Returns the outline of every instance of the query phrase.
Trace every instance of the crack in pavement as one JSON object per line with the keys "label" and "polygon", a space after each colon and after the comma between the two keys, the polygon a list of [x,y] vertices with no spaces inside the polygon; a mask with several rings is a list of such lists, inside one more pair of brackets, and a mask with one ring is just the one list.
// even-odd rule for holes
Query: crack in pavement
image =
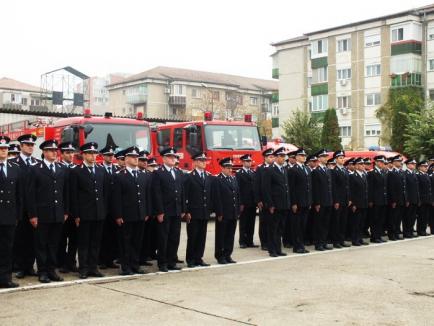
{"label": "crack in pavement", "polygon": [[103,286],[100,284],[88,284],[90,285],[107,290],[139,298],[147,300],[166,305],[193,312],[213,317],[230,321],[241,324],[248,325],[256,326],[256,324],[251,323],[242,321],[228,317],[222,316],[215,314],[203,311],[202,311],[192,308],[185,307],[177,304],[171,303],[145,296],[132,293]]}

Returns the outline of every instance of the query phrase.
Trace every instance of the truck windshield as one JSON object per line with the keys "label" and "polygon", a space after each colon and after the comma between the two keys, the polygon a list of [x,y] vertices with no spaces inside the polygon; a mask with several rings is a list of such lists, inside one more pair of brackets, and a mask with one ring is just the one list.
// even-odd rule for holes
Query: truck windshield
{"label": "truck windshield", "polygon": [[140,149],[150,151],[150,142],[149,127],[144,125],[116,124],[99,124],[95,123],[91,125],[93,128],[90,133],[86,135],[86,142],[93,141],[98,143],[100,149],[111,143],[117,146],[118,148],[123,149],[133,146],[138,146]]}
{"label": "truck windshield", "polygon": [[205,125],[205,139],[207,148],[217,150],[221,149],[234,150],[260,150],[261,146],[257,127],[253,126],[220,125]]}

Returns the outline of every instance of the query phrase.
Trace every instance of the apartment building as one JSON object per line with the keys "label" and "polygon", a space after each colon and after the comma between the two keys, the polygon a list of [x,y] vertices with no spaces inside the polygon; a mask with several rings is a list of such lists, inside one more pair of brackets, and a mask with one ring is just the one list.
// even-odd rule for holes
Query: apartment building
{"label": "apartment building", "polygon": [[372,146],[389,146],[381,142],[382,125],[376,117],[376,110],[386,102],[390,88],[413,86],[423,88],[427,98],[434,99],[434,4],[425,7],[304,34],[304,35],[272,44],[276,52],[272,53],[273,64],[272,77],[279,80],[279,121],[282,122],[290,118],[292,111],[299,109],[321,117],[327,108],[336,108],[343,148],[357,150],[366,149]]}
{"label": "apartment building", "polygon": [[[166,67],[157,67],[108,85],[110,111],[117,115],[134,115],[138,112],[142,112],[145,117],[173,118],[199,120],[203,119],[204,112],[208,111],[213,112],[214,119],[243,119],[245,114],[251,114],[254,121],[269,120],[278,116],[278,100],[277,96],[278,86],[277,81],[192,70]],[[275,131],[278,132],[278,125],[274,124]]]}

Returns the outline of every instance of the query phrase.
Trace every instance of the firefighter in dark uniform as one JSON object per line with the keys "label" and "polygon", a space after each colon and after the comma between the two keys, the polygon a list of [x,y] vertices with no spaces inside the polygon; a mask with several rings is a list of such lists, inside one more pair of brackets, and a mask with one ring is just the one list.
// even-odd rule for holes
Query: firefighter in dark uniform
{"label": "firefighter in dark uniform", "polygon": [[119,247],[122,248],[120,258],[121,266],[120,275],[144,274],[144,270],[140,266],[140,253],[143,241],[144,222],[149,218],[151,208],[150,203],[151,197],[149,184],[151,180],[148,174],[143,172],[138,169],[138,165],[139,149],[135,146],[125,149],[125,158],[126,168],[114,174],[113,183],[113,190],[112,205],[113,215],[116,222],[119,242]]}
{"label": "firefighter in dark uniform", "polygon": [[393,169],[389,172],[387,177],[388,189],[389,212],[388,231],[388,236],[389,240],[395,241],[400,239],[399,235],[400,233],[402,218],[406,201],[406,187],[405,182],[406,180],[404,172],[401,171],[402,159],[399,154],[391,159],[393,163]]}
{"label": "firefighter in dark uniform", "polygon": [[331,233],[330,237],[335,248],[349,247],[349,245],[345,242],[347,223],[348,206],[352,203],[349,202],[349,176],[348,172],[343,165],[345,161],[345,153],[342,149],[334,152],[333,157],[336,163],[335,167],[331,171],[332,181],[333,203],[331,218]]}
{"label": "firefighter in dark uniform", "polygon": [[[34,270],[35,256],[33,236],[33,228],[29,221],[27,211],[27,205],[24,203],[23,210],[23,216],[18,223],[16,231],[14,246],[14,262],[17,270],[16,277],[20,279],[26,276],[38,276]],[[15,159],[11,159],[11,162],[18,164],[21,169],[24,176],[25,182],[27,182],[27,176],[31,166],[35,165],[40,161],[32,156],[36,139],[36,136],[31,134],[24,134],[16,139],[20,143],[21,151],[19,155]],[[27,199],[24,199],[26,204]]]}
{"label": "firefighter in dark uniform", "polygon": [[125,158],[124,151],[122,150],[118,150],[114,155],[115,159],[116,158],[119,169],[121,169],[125,168]]}
{"label": "firefighter in dark uniform", "polygon": [[251,169],[252,159],[251,154],[245,154],[239,158],[243,163],[243,167],[237,171],[236,176],[240,193],[240,208],[239,231],[239,242],[240,248],[250,248],[259,247],[253,243],[256,215],[256,206],[254,192],[254,184],[255,172]]}
{"label": "firefighter in dark uniform", "polygon": [[[291,208],[288,212],[288,216],[285,218],[282,233],[282,238],[283,246],[286,248],[291,248],[293,247],[293,243],[292,234],[293,234],[292,227],[291,218],[292,220],[292,211]],[[287,154],[286,164],[285,162],[285,167],[287,171],[288,178],[289,178],[291,173],[292,173],[292,167],[296,164],[295,153],[297,151],[292,151]]]}
{"label": "firefighter in dark uniform", "polygon": [[0,288],[14,288],[19,286],[12,281],[12,253],[15,230],[18,220],[22,218],[22,212],[24,188],[24,181],[22,173],[17,165],[7,160],[9,143],[10,139],[6,136],[0,134]]}
{"label": "firefighter in dark uniform", "polygon": [[221,172],[217,177],[218,191],[219,195],[218,204],[221,207],[217,209],[216,217],[215,236],[215,247],[214,256],[219,264],[226,264],[237,263],[232,258],[237,221],[240,212],[239,195],[239,189],[236,177],[232,176],[232,170],[233,164],[230,157],[227,157],[220,160]]}
{"label": "firefighter in dark uniform", "polygon": [[427,236],[426,230],[429,219],[430,210],[433,204],[433,190],[431,186],[431,182],[430,177],[427,173],[428,167],[427,161],[422,161],[418,163],[419,174],[417,174],[419,187],[420,199],[420,205],[418,209],[417,224],[417,234],[420,236]]}
{"label": "firefighter in dark uniform", "polygon": [[326,150],[323,149],[316,153],[316,155],[320,163],[316,169],[312,173],[312,185],[313,191],[312,196],[313,204],[312,206],[314,210],[313,215],[313,237],[315,248],[318,251],[330,250],[333,247],[329,247],[326,242],[327,240],[333,199],[332,196],[332,182],[331,171],[326,166],[328,154]]}
{"label": "firefighter in dark uniform", "polygon": [[419,205],[420,201],[420,197],[417,173],[416,166],[417,162],[413,159],[408,159],[404,162],[407,168],[404,172],[405,176],[405,180],[407,195],[403,218],[403,234],[404,238],[413,238],[414,234],[414,227],[416,220],[417,209]]}
{"label": "firefighter in dark uniform", "polygon": [[105,276],[98,270],[98,260],[104,221],[106,217],[107,205],[107,195],[110,186],[105,169],[96,165],[96,157],[98,153],[98,144],[94,142],[88,142],[80,147],[84,163],[71,170],[70,176],[71,190],[71,213],[77,226],[78,242],[79,277],[85,280],[88,276],[101,277]]}
{"label": "firefighter in dark uniform", "polygon": [[[140,265],[151,266],[153,264],[149,262],[151,254],[150,255],[151,250],[150,248],[152,233],[152,224],[156,221],[152,217],[152,213],[153,212],[149,211],[150,216],[148,218],[144,223],[143,240],[140,253]],[[149,192],[150,194],[152,182],[152,172],[148,168],[148,158],[149,152],[145,150],[139,151],[138,164],[138,169],[142,172],[146,174],[149,180],[148,184]],[[154,228],[154,232],[156,232],[156,228]]]}
{"label": "firefighter in dark uniform", "polygon": [[264,207],[267,211],[268,223],[268,242],[267,244],[270,257],[285,256],[287,254],[282,252],[282,244],[281,239],[283,227],[291,205],[290,198],[290,191],[288,182],[287,169],[284,168],[284,164],[286,156],[286,152],[284,147],[280,147],[273,152],[273,154],[276,158],[272,165],[264,169],[262,180]]}
{"label": "firefighter in dark uniform", "polygon": [[[314,210],[311,205],[311,207],[308,213],[305,232],[304,237],[305,241],[305,245],[312,245],[313,243],[313,228],[314,214]],[[318,158],[314,155],[308,155],[306,159],[306,166],[308,170],[308,171],[312,173],[315,168],[316,170],[316,168],[318,164]]]}
{"label": "firefighter in dark uniform", "polygon": [[56,163],[58,144],[56,140],[45,140],[39,147],[43,153],[43,161],[31,167],[28,176],[28,184],[26,188],[28,205],[28,217],[34,229],[34,235],[36,259],[38,270],[39,281],[42,283],[48,283],[51,281],[64,281],[56,272],[58,248],[64,221],[68,218],[69,206],[69,194],[68,169],[61,164]]}
{"label": "firefighter in dark uniform", "polygon": [[293,252],[300,254],[308,253],[309,251],[305,249],[304,242],[304,237],[308,215],[312,202],[312,185],[311,172],[305,164],[307,154],[303,148],[299,148],[295,153],[296,164],[292,167],[292,171],[289,175],[289,183],[292,213],[290,219],[292,234],[293,248]]}
{"label": "firefighter in dark uniform", "polygon": [[[212,212],[219,209],[218,200],[217,186],[215,177],[205,171],[207,160],[206,153],[200,152],[192,156],[194,169],[186,176],[184,183],[186,207],[187,235],[186,263],[188,267],[205,266],[210,266],[203,261],[203,257],[205,249],[207,229],[208,221]],[[220,211],[217,215],[221,216]]]}
{"label": "firefighter in dark uniform", "polygon": [[387,180],[386,165],[387,159],[382,155],[374,156],[375,168],[367,173],[368,185],[368,208],[372,211],[371,234],[371,242],[378,243],[387,242],[382,237],[387,215]]}
{"label": "firefighter in dark uniform", "polygon": [[[119,257],[119,249],[118,242],[114,240],[117,239],[117,228],[111,208],[107,213],[104,223],[99,259],[100,269],[115,268],[119,267],[114,262],[115,259]],[[103,158],[103,162],[99,165],[105,170],[107,179],[110,186],[109,190],[107,193],[108,202],[112,204],[114,191],[113,184],[113,176],[119,169],[118,165],[113,164],[115,146],[111,145],[107,145],[99,151]]]}
{"label": "firefighter in dark uniform", "polygon": [[20,146],[21,145],[15,144],[9,144],[8,157],[8,159],[13,159],[17,157],[21,151]]}
{"label": "firefighter in dark uniform", "polygon": [[[76,262],[77,246],[77,229],[73,218],[68,218],[63,225],[62,233],[58,248],[57,261],[58,266],[60,267],[59,270],[62,273],[76,272],[77,270]],[[76,150],[75,146],[70,142],[62,142],[58,147],[61,155],[61,159],[59,163],[68,169],[74,168],[73,157]],[[69,177],[69,171],[68,173],[68,179]]]}
{"label": "firefighter in dark uniform", "polygon": [[367,245],[370,244],[362,240],[362,230],[363,222],[366,217],[366,213],[368,206],[368,182],[366,176],[364,172],[364,159],[359,157],[353,161],[356,169],[354,173],[350,175],[350,185],[351,217],[351,235],[352,245],[355,246]]}
{"label": "firefighter in dark uniform", "polygon": [[177,253],[180,241],[181,221],[185,214],[185,203],[183,185],[183,173],[175,168],[175,159],[176,151],[172,146],[161,151],[160,154],[163,158],[163,164],[160,169],[155,171],[152,179],[153,197],[153,210],[157,220],[158,242],[158,267],[161,272],[166,272],[169,270],[178,270],[181,268],[176,265],[177,259]]}
{"label": "firefighter in dark uniform", "polygon": [[274,161],[273,149],[270,148],[263,151],[262,154],[264,158],[264,163],[258,166],[255,173],[254,184],[254,189],[255,203],[259,210],[259,230],[258,230],[261,247],[262,250],[267,251],[268,249],[268,233],[267,229],[268,219],[268,211],[263,208],[263,194],[262,179],[263,173],[265,168],[270,166]]}
{"label": "firefighter in dark uniform", "polygon": [[433,236],[434,234],[434,157],[431,157],[428,163],[430,164],[429,166],[428,173],[430,177],[431,182],[432,196],[433,196],[432,203],[433,203],[431,208],[430,210],[430,214],[429,218],[428,223],[430,227],[430,232]]}

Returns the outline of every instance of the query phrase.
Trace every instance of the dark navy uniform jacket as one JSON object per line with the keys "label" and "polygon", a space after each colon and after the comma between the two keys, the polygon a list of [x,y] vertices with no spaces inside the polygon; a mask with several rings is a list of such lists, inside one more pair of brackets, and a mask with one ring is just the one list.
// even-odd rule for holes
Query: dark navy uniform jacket
{"label": "dark navy uniform jacket", "polygon": [[6,179],[0,179],[0,225],[9,226],[16,225],[17,221],[22,218],[22,214],[24,194],[24,180],[22,172],[18,165],[9,161],[4,163],[7,164],[7,174]]}
{"label": "dark navy uniform jacket", "polygon": [[182,172],[174,168],[175,176],[176,179],[173,178],[171,172],[167,170],[164,165],[153,172],[152,182],[153,204],[153,209],[155,216],[163,213],[167,216],[179,216],[183,213],[185,213],[185,198],[183,182],[185,177]]}
{"label": "dark navy uniform jacket", "polygon": [[219,188],[220,199],[221,209],[221,214],[223,217],[223,219],[230,220],[237,219],[240,213],[239,208],[239,189],[236,177],[230,176],[225,176],[224,174],[220,173],[217,177]]}
{"label": "dark navy uniform jacket", "polygon": [[312,203],[312,183],[311,172],[308,167],[304,166],[304,168],[296,163],[291,169],[292,170],[289,176],[289,183],[291,198],[292,205],[296,204],[299,207],[310,207]]}
{"label": "dark navy uniform jacket", "polygon": [[54,175],[43,161],[31,167],[28,174],[28,180],[26,189],[27,193],[28,218],[37,217],[39,222],[46,223],[63,223],[65,214],[69,213],[69,186],[68,177],[69,169],[58,163],[54,163]]}
{"label": "dark navy uniform jacket", "polygon": [[247,172],[243,167],[236,172],[236,178],[238,183],[240,195],[240,205],[244,205],[246,207],[256,207],[255,198],[254,182],[255,176],[255,172],[250,169]]}
{"label": "dark navy uniform jacket", "polygon": [[265,168],[262,177],[262,182],[264,205],[267,209],[273,207],[279,210],[290,210],[290,193],[288,179],[287,170],[284,166],[280,171],[276,164],[273,164]]}

